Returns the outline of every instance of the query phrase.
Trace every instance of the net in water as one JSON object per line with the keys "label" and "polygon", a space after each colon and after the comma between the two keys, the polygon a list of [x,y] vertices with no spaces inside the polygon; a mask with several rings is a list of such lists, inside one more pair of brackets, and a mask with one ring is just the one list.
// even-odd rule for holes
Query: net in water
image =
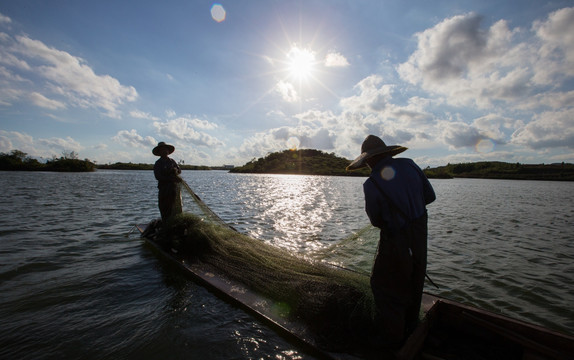
{"label": "net in water", "polygon": [[265,243],[261,240],[239,233],[222,220],[184,183],[195,204],[186,204],[186,208],[192,208],[194,213],[185,212],[174,217],[164,226],[162,236],[158,241],[192,259],[217,269],[219,273],[236,281],[274,301],[284,316],[304,323],[315,336],[318,342],[333,350],[345,350],[365,346],[364,342],[372,331],[375,308],[368,276],[317,261],[311,261],[295,255],[285,250]]}

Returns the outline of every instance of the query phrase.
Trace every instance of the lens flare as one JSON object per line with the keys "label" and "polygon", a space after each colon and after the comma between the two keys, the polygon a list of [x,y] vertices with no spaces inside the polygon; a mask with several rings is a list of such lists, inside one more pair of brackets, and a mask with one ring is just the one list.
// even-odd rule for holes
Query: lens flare
{"label": "lens flare", "polygon": [[489,153],[493,151],[494,149],[494,143],[492,140],[488,139],[482,139],[477,142],[475,148],[478,153]]}
{"label": "lens flare", "polygon": [[296,137],[290,137],[286,142],[287,147],[291,150],[297,150],[300,144],[300,140]]}
{"label": "lens flare", "polygon": [[381,176],[384,180],[389,181],[395,178],[395,171],[393,167],[389,166],[387,166],[383,168],[381,172]]}
{"label": "lens flare", "polygon": [[211,15],[213,19],[214,20],[219,23],[224,21],[226,17],[226,12],[222,5],[215,2],[211,8]]}

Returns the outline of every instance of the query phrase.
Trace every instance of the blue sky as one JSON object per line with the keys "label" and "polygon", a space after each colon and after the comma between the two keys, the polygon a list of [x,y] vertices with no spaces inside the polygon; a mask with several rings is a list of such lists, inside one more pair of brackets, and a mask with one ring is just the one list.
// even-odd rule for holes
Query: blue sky
{"label": "blue sky", "polygon": [[312,148],[352,159],[359,155],[361,142],[369,134],[380,135],[387,144],[410,147],[403,155],[414,159],[423,167],[486,160],[528,163],[574,162],[574,6],[572,1],[452,1],[318,0],[284,1],[263,0],[203,1],[65,1],[22,0],[0,2],[0,153],[18,149],[34,157],[49,158],[71,151],[97,162],[155,162],[151,150],[160,140],[176,145],[175,159],[190,164],[213,165],[238,164],[289,148]]}

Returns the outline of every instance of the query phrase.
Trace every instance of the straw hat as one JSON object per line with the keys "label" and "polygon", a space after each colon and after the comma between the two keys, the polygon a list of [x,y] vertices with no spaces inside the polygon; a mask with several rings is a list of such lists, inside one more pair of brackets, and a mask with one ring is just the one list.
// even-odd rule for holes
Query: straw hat
{"label": "straw hat", "polygon": [[167,148],[168,150],[168,154],[170,154],[174,152],[175,148],[173,145],[169,145],[164,142],[159,142],[157,146],[152,150],[152,153],[157,156],[160,156],[159,150],[162,148]]}
{"label": "straw hat", "polygon": [[382,139],[376,136],[372,135],[368,135],[362,144],[361,151],[361,155],[356,158],[345,170],[355,170],[363,167],[367,165],[366,160],[376,155],[384,154],[388,156],[393,156],[398,154],[408,149],[402,146],[397,145],[387,146]]}

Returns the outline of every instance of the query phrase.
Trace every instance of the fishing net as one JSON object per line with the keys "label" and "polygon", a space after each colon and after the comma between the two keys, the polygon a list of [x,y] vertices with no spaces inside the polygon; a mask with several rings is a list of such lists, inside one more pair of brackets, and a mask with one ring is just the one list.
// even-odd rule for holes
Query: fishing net
{"label": "fishing net", "polygon": [[304,322],[324,346],[336,350],[365,346],[364,342],[372,331],[375,308],[368,276],[349,270],[302,258],[280,248],[267,244],[262,241],[237,232],[214,213],[184,182],[183,187],[192,197],[194,204],[186,204],[187,209],[191,208],[195,213],[185,212],[174,217],[164,226],[163,241],[164,245],[176,249],[178,253],[215,268],[222,274],[275,301],[284,316]]}

